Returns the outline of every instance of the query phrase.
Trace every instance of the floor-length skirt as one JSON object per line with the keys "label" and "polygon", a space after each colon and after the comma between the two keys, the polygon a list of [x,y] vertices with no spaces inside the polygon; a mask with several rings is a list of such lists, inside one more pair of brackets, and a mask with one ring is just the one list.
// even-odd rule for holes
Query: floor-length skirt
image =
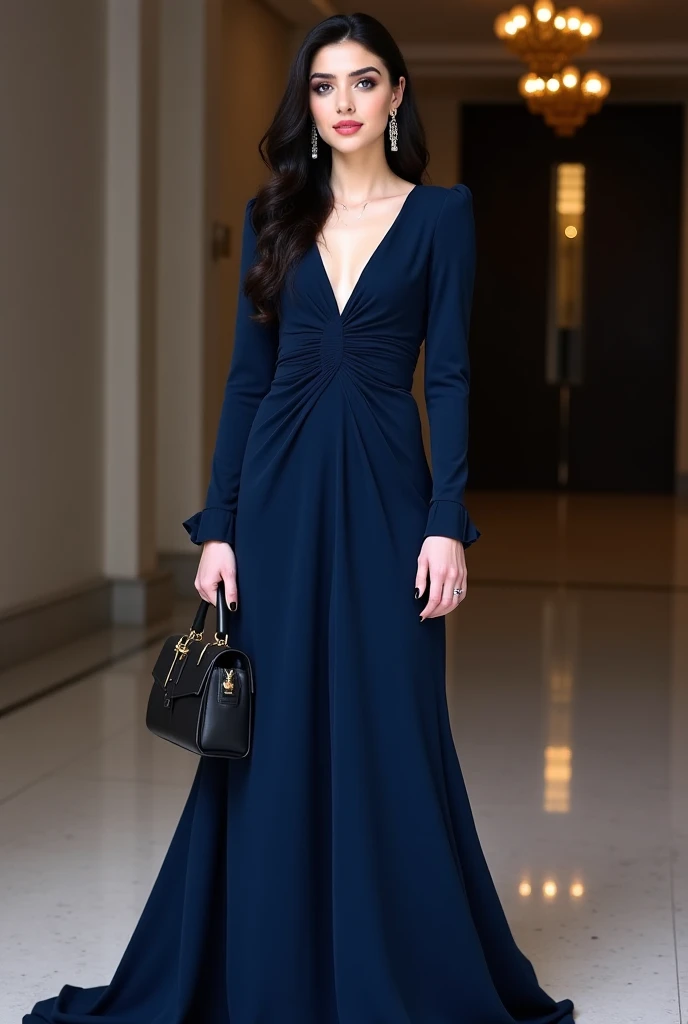
{"label": "floor-length skirt", "polygon": [[[389,395],[377,406],[379,392],[341,371],[315,377],[305,399],[303,381],[289,375],[262,403],[248,443],[236,522],[239,607],[231,620],[230,642],[251,655],[256,681],[253,749],[243,762],[202,757],[174,836],[135,931],[109,985],[85,990],[66,985],[57,997],[39,1002],[23,1024],[421,1024],[572,1024],[572,1001],[555,1001],[539,987],[532,965],[514,942],[482,851],[451,734],[445,690],[445,617],[419,621],[420,601],[414,598],[417,558],[426,522],[430,481],[416,406],[410,395]],[[386,440],[399,416],[411,417],[412,461],[423,467],[417,482],[399,472]],[[265,470],[265,449],[290,408],[289,430]]]}

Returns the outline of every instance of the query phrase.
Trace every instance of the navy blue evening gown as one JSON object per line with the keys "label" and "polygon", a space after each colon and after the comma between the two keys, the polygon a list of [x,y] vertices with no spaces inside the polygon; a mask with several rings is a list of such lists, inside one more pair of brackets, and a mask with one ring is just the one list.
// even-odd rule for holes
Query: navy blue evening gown
{"label": "navy blue evening gown", "polygon": [[[463,186],[416,185],[368,262],[341,313],[316,243],[291,270],[281,297],[279,329],[250,321],[251,304],[240,289],[235,341],[205,508],[184,523],[193,541],[227,540],[236,552],[239,596],[229,641],[251,655],[256,675],[253,753],[243,762],[203,757],[158,877],[110,985],[86,989],[65,985],[58,996],[38,1002],[23,1024],[557,1024],[572,1024],[573,1003],[553,999],[540,988],[531,964],[514,942],[482,852],[451,734],[445,691],[445,617],[419,622],[420,601],[413,598],[418,555],[425,535],[444,535],[472,544],[480,535],[462,502],[467,473],[468,328],[474,269],[474,238],[471,193]],[[425,391],[431,434],[432,476],[425,455],[411,379],[425,338]],[[256,252],[249,199],[243,229],[242,278]]]}

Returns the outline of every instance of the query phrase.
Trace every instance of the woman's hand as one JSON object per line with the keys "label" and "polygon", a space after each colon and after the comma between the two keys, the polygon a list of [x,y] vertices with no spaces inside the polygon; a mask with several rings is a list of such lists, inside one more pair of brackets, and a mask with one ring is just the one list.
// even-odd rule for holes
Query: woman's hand
{"label": "woman's hand", "polygon": [[[421,623],[427,618],[445,615],[455,609],[466,598],[467,584],[467,572],[463,542],[451,538],[440,536],[430,536],[425,538],[419,555],[416,582],[419,598],[425,592],[428,573],[430,577],[430,585],[428,601],[420,616]],[[463,592],[459,595],[452,593],[456,589],[462,588]]]}
{"label": "woman's hand", "polygon": [[236,611],[238,601],[235,554],[232,548],[228,543],[221,541],[206,541],[203,545],[203,550],[198,567],[194,585],[201,597],[216,606],[218,582],[224,579],[226,600],[231,611]]}

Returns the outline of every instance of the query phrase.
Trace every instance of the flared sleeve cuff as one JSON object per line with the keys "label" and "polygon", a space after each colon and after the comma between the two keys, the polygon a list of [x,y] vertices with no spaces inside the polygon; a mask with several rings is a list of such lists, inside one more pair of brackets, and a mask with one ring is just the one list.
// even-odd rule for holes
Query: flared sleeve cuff
{"label": "flared sleeve cuff", "polygon": [[215,540],[229,543],[233,548],[235,541],[235,514],[227,508],[210,507],[202,510],[183,522],[183,526],[187,531],[193,543],[200,545],[206,541]]}
{"label": "flared sleeve cuff", "polygon": [[462,503],[450,500],[437,499],[431,503],[424,537],[431,536],[445,536],[461,541],[466,549],[481,536],[481,531],[473,524],[466,508]]}

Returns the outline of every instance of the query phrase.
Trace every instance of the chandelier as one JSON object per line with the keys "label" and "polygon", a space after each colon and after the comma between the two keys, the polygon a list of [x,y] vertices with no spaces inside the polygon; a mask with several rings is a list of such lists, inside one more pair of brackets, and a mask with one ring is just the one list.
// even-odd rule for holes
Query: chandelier
{"label": "chandelier", "polygon": [[610,89],[609,79],[593,71],[587,73],[581,78],[576,66],[569,66],[545,79],[533,71],[525,75],[519,80],[519,91],[526,100],[530,113],[543,115],[545,122],[560,136],[572,136],[577,128],[584,124],[588,116],[598,112]]}
{"label": "chandelier", "polygon": [[519,5],[498,16],[494,25],[496,35],[505,42],[509,49],[528,65],[530,70],[545,77],[560,71],[563,66],[585,51],[590,41],[598,37],[602,29],[601,20],[595,15],[584,15],[579,8],[569,8],[557,13],[551,0],[536,0],[532,14],[526,6]]}
{"label": "chandelier", "polygon": [[611,89],[609,80],[593,70],[582,77],[570,60],[586,51],[590,41],[596,39],[603,29],[599,16],[585,14],[580,8],[572,7],[557,12],[551,0],[535,0],[532,12],[524,5],[518,5],[497,17],[494,24],[495,33],[530,69],[519,81],[519,91],[527,101],[530,112],[544,115],[545,122],[561,135],[572,135],[585,121],[589,115],[597,112]]}

